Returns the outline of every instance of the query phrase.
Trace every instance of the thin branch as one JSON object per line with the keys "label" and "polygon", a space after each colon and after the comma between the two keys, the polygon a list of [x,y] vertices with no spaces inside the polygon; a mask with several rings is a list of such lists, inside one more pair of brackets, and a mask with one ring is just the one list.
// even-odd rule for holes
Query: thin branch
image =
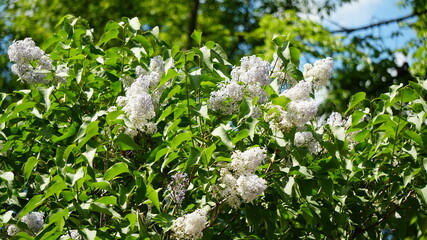
{"label": "thin branch", "polygon": [[390,207],[388,207],[384,216],[376,222],[364,228],[360,228],[356,229],[354,233],[350,236],[349,240],[355,239],[361,234],[375,227],[376,227],[388,219],[391,215],[395,214],[408,199],[414,192],[414,190],[411,190],[402,200],[399,205],[395,206],[393,210],[389,211]]}
{"label": "thin branch", "polygon": [[418,16],[423,15],[427,13],[427,10],[419,12],[417,12],[410,14],[409,15],[393,19],[386,20],[382,21],[372,24],[366,25],[361,27],[351,28],[347,28],[337,25],[339,24],[333,23],[334,24],[338,26],[343,29],[331,31],[330,33],[334,34],[339,33],[344,33],[348,34],[357,31],[364,30],[379,26],[388,24],[396,22],[401,22],[408,19]]}

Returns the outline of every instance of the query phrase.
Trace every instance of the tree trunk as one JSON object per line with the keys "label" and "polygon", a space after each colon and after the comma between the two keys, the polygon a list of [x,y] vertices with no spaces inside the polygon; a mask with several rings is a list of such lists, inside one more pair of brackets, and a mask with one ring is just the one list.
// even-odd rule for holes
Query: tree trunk
{"label": "tree trunk", "polygon": [[199,10],[200,1],[198,0],[192,0],[191,7],[191,12],[190,19],[188,27],[187,41],[187,45],[186,48],[189,49],[191,48],[191,44],[192,40],[191,35],[195,29],[197,24],[198,8]]}

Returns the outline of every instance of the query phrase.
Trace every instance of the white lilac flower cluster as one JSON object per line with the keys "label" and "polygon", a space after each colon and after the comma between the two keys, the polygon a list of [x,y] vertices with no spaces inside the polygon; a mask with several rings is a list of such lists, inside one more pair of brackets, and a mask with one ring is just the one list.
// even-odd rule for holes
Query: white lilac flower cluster
{"label": "white lilac flower cluster", "polygon": [[272,104],[268,106],[271,109],[277,110],[266,116],[266,119],[269,120],[273,128],[282,130],[286,132],[293,127],[302,127],[317,114],[317,105],[314,99],[310,97],[312,86],[310,82],[302,80],[293,87],[284,91],[284,92],[279,95],[289,98],[292,101],[287,104],[287,109],[285,110],[282,106]]}
{"label": "white lilac flower cluster", "polygon": [[286,109],[279,105],[269,104],[267,107],[272,110],[266,116],[266,120],[270,122],[272,128],[280,130],[285,132],[294,127],[302,127],[310,120],[314,118],[317,113],[317,105],[315,101],[311,96],[314,87],[319,87],[325,85],[330,79],[332,75],[333,62],[332,58],[328,58],[319,60],[314,63],[314,65],[310,64],[305,64],[304,69],[304,79],[291,88],[286,90],[279,95],[290,99],[291,101],[286,105]]}
{"label": "white lilac flower cluster", "polygon": [[313,65],[308,63],[304,65],[304,71],[303,75],[306,80],[311,82],[316,86],[322,86],[326,85],[329,80],[330,80],[332,75],[332,71],[334,64],[333,60],[331,57],[327,57],[329,58],[317,60]]}
{"label": "white lilac flower cluster", "polygon": [[168,191],[170,196],[175,203],[180,207],[182,202],[185,197],[185,194],[187,190],[187,188],[189,184],[189,180],[187,174],[182,172],[178,172],[173,175],[172,176],[172,180],[169,184],[167,188],[167,192]]}
{"label": "white lilac flower cluster", "polygon": [[9,236],[14,236],[20,232],[20,230],[16,225],[12,224],[10,225],[8,225],[6,230],[7,230],[8,237]]}
{"label": "white lilac flower cluster", "polygon": [[23,40],[14,41],[8,48],[8,53],[10,60],[14,63],[11,68],[13,73],[17,75],[21,80],[29,84],[45,84],[48,82],[47,78],[47,74],[53,70],[55,70],[55,79],[59,82],[65,82],[68,75],[68,67],[65,65],[60,65],[55,69],[52,63],[52,60],[42,49],[35,45],[34,41],[30,38],[26,38]]}
{"label": "white lilac flower cluster", "polygon": [[[25,223],[31,235],[38,233],[43,227],[44,221],[44,213],[40,212],[32,212],[28,214],[21,218],[21,222]],[[7,234],[10,236],[14,236],[20,232],[22,231],[15,225],[13,224],[7,226]]]}
{"label": "white lilac flower cluster", "polygon": [[72,230],[68,230],[65,234],[60,237],[60,240],[67,240],[71,239],[76,240],[81,240],[83,239],[81,235],[79,234],[78,230],[74,230],[76,229]]}
{"label": "white lilac flower cluster", "polygon": [[266,150],[258,147],[255,147],[243,152],[237,150],[231,155],[232,161],[228,168],[222,168],[220,171],[220,177],[218,181],[220,184],[219,197],[227,202],[232,207],[237,209],[240,205],[240,197],[246,202],[251,202],[265,191],[267,182],[255,174],[255,172],[259,166],[267,157]]}
{"label": "white lilac flower cluster", "polygon": [[306,146],[311,154],[316,154],[320,152],[321,151],[321,147],[319,143],[314,139],[312,133],[310,132],[305,131],[303,132],[296,132],[294,139],[294,143],[296,147]]}
{"label": "white lilac flower cluster", "polygon": [[[150,60],[149,70],[147,71],[140,66],[136,67],[136,74],[137,76],[136,81],[129,77],[125,77],[121,79],[125,88],[125,96],[122,96],[117,99],[117,104],[122,107],[128,118],[134,126],[135,130],[149,134],[154,134],[157,130],[156,124],[149,121],[155,117],[155,111],[159,106],[159,100],[161,94],[167,86],[163,84],[161,87],[157,88],[164,70],[164,65],[162,57],[158,56]],[[128,131],[132,135],[136,135],[138,131]]]}
{"label": "white lilac flower cluster", "polygon": [[247,57],[243,57],[240,61],[242,66],[234,67],[231,73],[231,80],[225,82],[220,85],[220,89],[211,93],[209,103],[212,110],[220,112],[223,114],[231,114],[237,112],[240,102],[244,99],[245,95],[247,99],[253,99],[258,96],[258,103],[265,103],[267,99],[267,94],[262,87],[270,83],[270,78],[269,74],[270,68],[268,62],[264,61],[260,58],[255,56],[251,56]]}
{"label": "white lilac flower cluster", "polygon": [[178,218],[173,221],[172,227],[171,227],[174,233],[174,239],[183,240],[193,240],[202,238],[203,234],[203,231],[207,225],[207,212],[202,209],[198,209],[193,212]]}
{"label": "white lilac flower cluster", "polygon": [[43,227],[44,221],[44,213],[40,212],[32,212],[21,218],[21,219],[22,222],[26,223],[27,226],[29,230],[35,233],[39,232]]}

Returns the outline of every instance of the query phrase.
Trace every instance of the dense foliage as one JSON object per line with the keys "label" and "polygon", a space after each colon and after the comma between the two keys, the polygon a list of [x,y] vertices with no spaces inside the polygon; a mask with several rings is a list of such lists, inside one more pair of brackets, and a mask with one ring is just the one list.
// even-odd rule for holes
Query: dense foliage
{"label": "dense foliage", "polygon": [[124,18],[119,22],[109,21],[99,39],[95,38],[91,29],[81,19],[67,16],[60,21],[58,31],[39,48],[29,39],[14,42],[9,51],[13,71],[28,88],[1,94],[0,137],[2,141],[0,169],[0,199],[1,239],[9,239],[272,239],[321,238],[344,239],[377,239],[388,234],[403,238],[425,239],[427,235],[426,127],[426,105],[427,80],[415,80],[406,85],[392,85],[388,92],[370,100],[363,91],[353,95],[345,112],[316,117],[317,106],[313,98],[314,92],[331,78],[333,59],[326,58],[304,66],[303,72],[298,69],[300,53],[291,36],[275,36],[272,40],[275,50],[274,60],[269,63],[256,56],[243,57],[237,66],[232,65],[221,47],[212,41],[202,42],[202,33],[195,31],[191,36],[198,46],[185,51],[170,47],[160,40],[158,28],[142,32],[140,20]]}

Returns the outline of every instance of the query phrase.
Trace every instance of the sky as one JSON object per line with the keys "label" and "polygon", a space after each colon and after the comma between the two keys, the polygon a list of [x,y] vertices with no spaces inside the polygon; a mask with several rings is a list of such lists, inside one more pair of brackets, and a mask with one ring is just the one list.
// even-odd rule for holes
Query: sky
{"label": "sky", "polygon": [[[382,21],[402,17],[411,14],[412,9],[399,7],[398,4],[399,0],[356,0],[356,1],[342,6],[338,8],[329,16],[322,20],[315,16],[307,16],[310,18],[321,22],[326,27],[331,30],[337,30],[341,29],[337,25],[347,28],[356,28],[376,23]],[[384,40],[382,44],[384,44],[386,48],[397,49],[405,45],[406,42],[412,38],[416,38],[416,33],[411,29],[407,27],[405,28],[400,27],[397,23],[393,23],[384,25],[367,30],[358,31],[351,34],[364,35],[369,33],[373,33],[377,36],[381,36]],[[397,65],[401,65],[404,61],[411,63],[411,59],[398,52],[395,55],[395,61]],[[323,102],[327,94],[326,88],[316,93],[316,101],[319,103]],[[393,39],[389,37],[390,33],[397,30],[402,31],[403,35]],[[414,18],[411,19],[413,22]]]}
{"label": "sky", "polygon": [[[360,0],[349,4],[345,4],[337,9],[328,17],[321,22],[330,30],[336,30],[341,29],[332,23],[336,23],[346,28],[354,28],[376,23],[382,21],[402,17],[411,14],[412,9],[399,7],[398,4],[399,0]],[[397,49],[401,47],[410,39],[416,36],[415,32],[411,29],[407,27],[403,28],[398,25],[398,23],[392,23],[390,24],[384,25],[367,30],[355,32],[354,34],[363,35],[372,32],[378,36],[381,36],[384,40],[383,44],[387,47],[394,49]],[[390,33],[397,30],[402,31],[402,36],[395,38],[390,38]],[[402,54],[396,53],[396,61],[399,63],[405,60]],[[414,21],[415,17],[410,20]]]}

